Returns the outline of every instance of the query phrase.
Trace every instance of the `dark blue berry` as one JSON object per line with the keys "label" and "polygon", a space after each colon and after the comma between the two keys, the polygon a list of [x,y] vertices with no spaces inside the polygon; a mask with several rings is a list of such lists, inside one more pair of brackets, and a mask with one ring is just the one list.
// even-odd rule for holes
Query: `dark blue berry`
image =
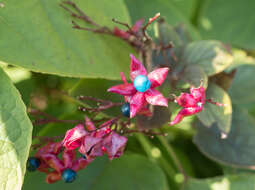
{"label": "dark blue berry", "polygon": [[146,91],[150,88],[151,84],[151,83],[148,78],[147,76],[143,75],[138,75],[134,80],[133,84],[137,91],[141,92],[145,92]]}
{"label": "dark blue berry", "polygon": [[70,183],[74,181],[76,178],[76,174],[77,176],[76,172],[70,169],[65,169],[62,173],[62,178],[66,183]]}
{"label": "dark blue berry", "polygon": [[121,110],[122,114],[127,117],[130,117],[130,104],[128,103],[126,103],[122,105]]}
{"label": "dark blue berry", "polygon": [[85,159],[87,159],[86,155],[82,154],[81,154],[83,159],[87,160]]}
{"label": "dark blue berry", "polygon": [[39,159],[34,157],[30,157],[27,162],[27,170],[31,172],[36,171],[36,170],[40,165],[40,160]]}

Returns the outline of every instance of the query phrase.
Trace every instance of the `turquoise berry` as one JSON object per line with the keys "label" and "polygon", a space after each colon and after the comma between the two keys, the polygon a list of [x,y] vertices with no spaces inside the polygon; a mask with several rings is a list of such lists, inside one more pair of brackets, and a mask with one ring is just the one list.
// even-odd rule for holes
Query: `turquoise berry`
{"label": "turquoise berry", "polygon": [[121,108],[121,111],[124,116],[129,117],[130,117],[130,104],[128,103],[124,103]]}
{"label": "turquoise berry", "polygon": [[70,183],[74,181],[76,178],[76,172],[70,169],[65,169],[62,173],[62,178],[66,183]]}
{"label": "turquoise berry", "polygon": [[138,75],[134,80],[133,84],[137,91],[142,92],[144,92],[150,88],[151,84],[147,76],[143,75]]}
{"label": "turquoise berry", "polygon": [[34,157],[30,157],[27,162],[27,170],[31,172],[36,171],[36,170],[40,165],[40,160],[39,159]]}

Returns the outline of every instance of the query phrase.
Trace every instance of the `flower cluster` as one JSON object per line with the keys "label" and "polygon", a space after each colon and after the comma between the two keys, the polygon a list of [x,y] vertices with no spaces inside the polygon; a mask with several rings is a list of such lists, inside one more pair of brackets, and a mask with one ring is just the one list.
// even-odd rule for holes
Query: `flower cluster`
{"label": "flower cluster", "polygon": [[74,128],[67,131],[65,137],[63,141],[63,146],[68,150],[73,150],[79,147],[79,152],[85,156],[88,160],[92,160],[98,156],[103,156],[105,152],[111,161],[113,158],[120,157],[123,153],[124,149],[127,142],[127,138],[118,134],[110,128],[114,120],[110,120],[100,125],[97,129],[90,119],[87,117],[85,117],[85,121],[87,130],[82,126],[84,125],[79,124]]}
{"label": "flower cluster", "polygon": [[[90,162],[90,161],[85,159],[82,157],[80,157],[76,159],[76,152],[73,150],[69,150],[65,149],[62,153],[62,142],[50,142],[38,150],[36,154],[35,153],[35,157],[29,158],[28,163],[28,169],[30,169],[30,171],[35,171],[36,169],[41,172],[43,172],[47,174],[46,181],[48,183],[53,183],[61,179],[61,178],[66,182],[68,183],[73,182],[76,176],[76,172],[86,167]],[[62,159],[61,160],[59,156],[61,152],[62,154]]]}
{"label": "flower cluster", "polygon": [[[78,124],[73,128],[67,131],[64,138],[61,142],[51,142],[40,148],[37,152],[34,157],[29,158],[27,167],[29,171],[33,171],[37,170],[47,174],[46,181],[48,183],[53,183],[61,179],[68,183],[74,181],[76,177],[76,172],[83,169],[97,157],[106,154],[110,160],[120,157],[123,154],[128,138],[117,133],[117,130],[120,129],[121,133],[137,132],[136,130],[127,130],[130,120],[127,123],[123,122],[119,122],[122,125],[118,128],[118,124],[119,117],[114,118],[107,121],[97,127],[94,124],[86,115],[85,117],[85,126],[82,124]],[[160,68],[148,73],[142,63],[132,55],[130,55],[131,59],[130,70],[130,78],[133,83],[129,83],[126,79],[123,73],[121,73],[122,84],[114,86],[108,89],[109,92],[120,94],[124,96],[125,103],[122,105],[121,110],[123,115],[131,118],[138,114],[149,116],[153,114],[148,108],[148,104],[168,107],[168,101],[173,101],[169,98],[165,98],[158,90],[154,89],[163,83],[167,76],[169,69],[168,67]],[[210,99],[206,99],[205,88],[201,85],[197,88],[192,86],[190,89],[190,93],[181,93],[179,97],[175,96],[174,101],[182,108],[172,122],[170,122],[170,125],[174,125],[180,123],[184,117],[196,114],[202,111],[205,103],[207,102],[221,106],[225,106],[222,104],[214,102]],[[80,96],[80,98],[86,98],[90,100],[96,101],[100,104],[98,109],[83,109],[98,113],[102,110],[121,105],[121,104],[90,97]],[[80,152],[82,156],[77,157],[76,150]],[[148,131],[143,134],[150,133]]]}
{"label": "flower cluster", "polygon": [[[164,81],[167,76],[169,69],[168,67],[160,68],[153,71],[148,74],[145,68],[142,63],[131,54],[130,74],[130,78],[133,83],[128,83],[123,73],[121,73],[123,84],[117,85],[112,87],[108,89],[108,92],[111,92],[123,95],[125,100],[130,107],[130,116],[131,118],[138,114],[143,114],[148,116],[153,114],[147,109],[147,104],[162,106],[168,106],[168,99],[164,97],[159,91],[155,90],[155,88],[161,85]],[[215,104],[219,106],[224,106],[223,104],[217,103],[205,98],[205,89],[201,84],[200,87],[196,88],[192,86],[190,89],[190,93],[181,93],[181,95],[175,98],[175,102],[179,104],[183,108],[177,115],[171,123],[170,121],[170,125],[174,125],[180,123],[184,117],[193,115],[202,111],[204,105],[206,101]]]}
{"label": "flower cluster", "polygon": [[[47,144],[38,150],[34,157],[29,158],[27,167],[29,171],[35,171],[36,169],[47,174],[46,181],[48,183],[54,183],[62,178],[65,182],[69,183],[74,181],[76,177],[76,172],[83,169],[97,157],[107,154],[110,160],[121,156],[125,148],[127,142],[127,138],[118,134],[111,129],[111,126],[114,120],[110,120],[104,123],[97,129],[90,119],[87,117],[85,117],[85,122],[87,130],[85,130],[84,126],[81,124],[76,125],[73,129],[68,130],[63,141],[55,143],[51,142]],[[83,155],[76,159],[76,148],[79,148],[79,152]],[[62,153],[62,160],[59,155]]]}

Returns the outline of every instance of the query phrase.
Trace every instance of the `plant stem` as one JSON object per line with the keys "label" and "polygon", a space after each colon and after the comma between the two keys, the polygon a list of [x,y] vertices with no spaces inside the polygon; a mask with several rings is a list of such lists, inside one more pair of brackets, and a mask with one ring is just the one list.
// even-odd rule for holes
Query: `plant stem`
{"label": "plant stem", "polygon": [[[165,158],[161,156],[157,157],[153,156],[152,151],[153,147],[150,142],[147,138],[147,137],[142,134],[136,133],[135,135],[137,139],[140,143],[142,147],[148,156],[150,160],[157,163],[158,162],[161,167],[167,175],[173,189],[178,189],[178,185],[173,178],[174,177],[176,173],[175,168],[174,170],[170,164],[169,164]],[[174,186],[176,187],[173,187]]]}
{"label": "plant stem", "polygon": [[[161,143],[165,148],[168,154],[172,159],[176,167],[180,173],[182,173],[185,179],[185,182],[188,178],[188,176],[185,171],[174,150],[171,145],[171,144],[168,143],[164,136],[160,136],[158,135],[157,137]],[[160,132],[160,130],[158,129],[154,129],[155,132]]]}

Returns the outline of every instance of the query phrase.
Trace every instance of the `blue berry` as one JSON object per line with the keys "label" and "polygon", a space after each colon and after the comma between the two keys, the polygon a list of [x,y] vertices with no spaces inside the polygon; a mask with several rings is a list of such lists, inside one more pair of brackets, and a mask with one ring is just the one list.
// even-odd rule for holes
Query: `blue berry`
{"label": "blue berry", "polygon": [[121,110],[122,114],[127,117],[130,117],[130,104],[128,103],[126,103],[122,105]]}
{"label": "blue berry", "polygon": [[76,172],[70,169],[65,169],[62,173],[62,178],[66,183],[70,183],[74,181],[76,178],[76,174],[77,176]]}
{"label": "blue berry", "polygon": [[40,165],[40,160],[39,159],[34,157],[30,157],[27,162],[27,170],[31,172],[36,171],[36,170]]}
{"label": "blue berry", "polygon": [[144,92],[150,88],[151,84],[147,76],[143,75],[138,75],[134,80],[133,84],[137,91],[142,92]]}

